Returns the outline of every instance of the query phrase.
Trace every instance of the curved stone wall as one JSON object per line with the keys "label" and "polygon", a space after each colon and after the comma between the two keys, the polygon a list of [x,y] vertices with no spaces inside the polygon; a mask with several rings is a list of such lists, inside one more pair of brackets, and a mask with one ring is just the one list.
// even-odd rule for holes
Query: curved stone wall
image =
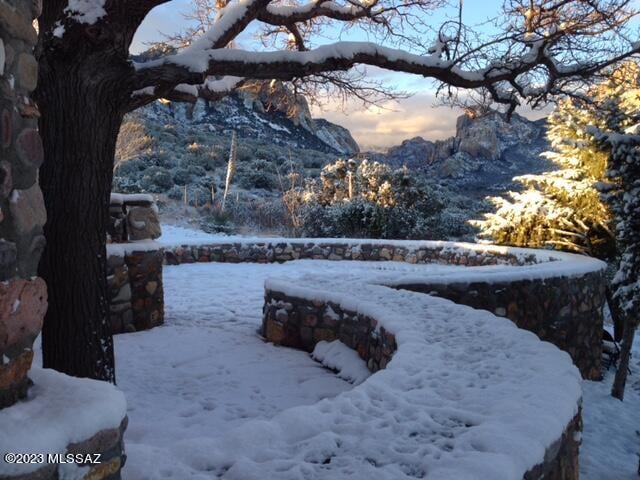
{"label": "curved stone wall", "polygon": [[[287,288],[267,285],[266,289],[262,331],[267,340],[276,344],[312,352],[318,342],[338,340],[357,352],[372,373],[385,369],[392,359],[398,348],[395,334],[388,330],[375,318],[343,307],[339,302],[329,300],[330,296],[323,295],[323,300],[305,298],[284,293]],[[582,428],[580,408],[577,413],[566,423],[561,434],[545,448],[544,456],[520,478],[526,480],[579,480],[579,438]],[[405,392],[397,391],[398,398]],[[486,395],[491,396],[490,385]],[[465,370],[465,365],[459,365],[461,370]],[[455,372],[451,381],[455,383]],[[554,387],[562,389],[562,384]],[[456,410],[455,406],[451,404],[451,409]],[[541,396],[547,392],[539,392]],[[536,401],[529,397],[529,401]]]}
{"label": "curved stone wall", "polygon": [[[414,278],[395,278],[388,281],[389,285],[398,288],[434,294],[471,307],[490,311],[496,315],[507,317],[520,327],[535,333],[543,340],[548,341],[570,354],[584,378],[595,380],[601,377],[601,339],[603,324],[602,308],[605,302],[603,269],[605,264],[596,260],[558,252],[442,242],[348,240],[298,239],[250,239],[203,245],[165,246],[165,262],[171,265],[198,262],[245,262],[266,263],[305,259],[382,261],[395,261],[413,264],[444,264],[470,267],[468,274],[456,275],[455,279],[445,276],[413,275]],[[509,272],[493,271],[490,266],[518,266]]]}
{"label": "curved stone wall", "polygon": [[491,311],[498,316],[510,318],[518,327],[534,332],[542,340],[552,343],[569,354],[585,379],[597,380],[601,378],[602,338],[603,319],[602,308],[605,301],[605,283],[601,272],[592,272],[576,277],[560,277],[530,280],[501,281],[493,283],[477,281],[473,282],[437,283],[397,283],[393,287],[436,295],[475,308]]}
{"label": "curved stone wall", "polygon": [[[585,378],[600,378],[600,342],[604,296],[603,262],[589,258],[556,252],[441,242],[402,242],[347,240],[232,239],[228,242],[194,246],[165,247],[165,261],[169,264],[200,262],[282,262],[299,259],[356,260],[380,262],[392,260],[400,263],[347,270],[339,276],[309,276],[302,279],[271,279],[266,282],[262,332],[266,339],[276,344],[311,351],[321,342],[339,341],[357,352],[373,375],[345,395],[291,412],[286,411],[261,427],[270,449],[280,450],[282,460],[273,460],[260,450],[254,455],[264,475],[281,470],[280,461],[293,465],[312,453],[306,450],[317,441],[323,445],[323,461],[304,463],[304,471],[340,475],[367,468],[372,479],[391,465],[416,477],[449,478],[484,478],[577,480],[581,421],[580,376],[567,355],[523,330],[527,330],[567,351]],[[390,460],[398,450],[412,449],[417,437],[420,445],[431,445],[422,458],[406,457],[397,464]],[[280,438],[292,421],[305,435]],[[403,406],[411,406],[408,416],[392,413]],[[425,264],[447,265],[470,268],[429,267]],[[253,456],[242,459],[243,465],[252,465]],[[336,443],[325,444],[327,438],[337,438]],[[365,426],[375,424],[375,432]]]}

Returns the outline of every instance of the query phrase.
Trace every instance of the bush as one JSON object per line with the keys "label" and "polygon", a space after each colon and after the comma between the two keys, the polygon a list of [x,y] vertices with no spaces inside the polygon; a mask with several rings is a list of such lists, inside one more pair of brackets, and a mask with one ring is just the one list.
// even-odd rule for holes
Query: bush
{"label": "bush", "polygon": [[133,176],[138,175],[142,171],[148,166],[148,160],[142,157],[138,157],[121,163],[117,165],[114,171],[114,175],[122,177]]}
{"label": "bush", "polygon": [[386,165],[375,162],[348,160],[340,160],[324,167],[319,181],[307,181],[304,187],[285,192],[289,201],[292,195],[297,195],[302,209],[300,213],[302,234],[312,236],[328,236],[399,239],[416,238],[434,238],[439,235],[435,228],[443,205],[437,193],[414,173],[404,169],[393,170]]}
{"label": "bush", "polygon": [[146,191],[154,193],[162,193],[169,189],[173,186],[173,180],[169,171],[162,167],[151,167],[146,170],[140,182],[140,186]]}

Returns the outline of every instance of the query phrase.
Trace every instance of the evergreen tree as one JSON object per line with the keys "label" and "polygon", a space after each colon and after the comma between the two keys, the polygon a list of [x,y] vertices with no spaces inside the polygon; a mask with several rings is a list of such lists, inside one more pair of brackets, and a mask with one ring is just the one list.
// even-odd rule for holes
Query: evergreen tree
{"label": "evergreen tree", "polygon": [[615,231],[620,258],[617,271],[612,281],[615,299],[624,318],[624,331],[619,365],[612,388],[612,396],[623,400],[632,345],[640,319],[640,217],[638,213],[640,209],[640,69],[635,63],[626,65],[614,73],[608,81],[593,93],[593,110],[597,113],[597,121],[588,130],[603,148],[607,148],[609,152],[606,174],[606,181],[598,185],[604,200],[610,207],[615,220]]}
{"label": "evergreen tree", "polygon": [[[615,261],[617,270],[611,281],[610,305],[623,323],[620,361],[612,389],[612,396],[623,399],[631,349],[640,317],[640,188],[640,69],[636,63],[627,63],[611,73],[608,80],[590,89],[584,97],[563,101],[550,119],[549,135],[554,151],[546,155],[562,168],[555,172],[525,176],[517,179],[528,187],[524,193],[510,193],[511,201],[498,198],[492,199],[499,209],[475,224],[481,226],[482,234],[497,243],[536,247],[547,246],[590,254]],[[611,233],[608,225],[614,225],[615,231]]]}
{"label": "evergreen tree", "polygon": [[495,212],[486,214],[484,220],[471,222],[480,228],[480,236],[499,244],[538,248],[547,247],[587,254],[605,259],[611,258],[614,253],[614,237],[610,228],[611,216],[607,206],[600,197],[595,185],[604,180],[608,152],[586,132],[587,127],[594,124],[594,111],[580,107],[573,99],[560,102],[556,110],[549,116],[547,135],[553,150],[543,154],[557,165],[559,169],[536,175],[524,175],[513,179],[525,187],[523,192],[508,192],[508,198],[498,197],[488,198],[496,207]]}

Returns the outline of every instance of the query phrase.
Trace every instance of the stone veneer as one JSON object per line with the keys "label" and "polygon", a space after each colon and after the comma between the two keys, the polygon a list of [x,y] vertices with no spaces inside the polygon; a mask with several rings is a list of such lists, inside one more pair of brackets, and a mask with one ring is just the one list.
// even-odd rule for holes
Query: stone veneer
{"label": "stone veneer", "polygon": [[[430,293],[476,308],[488,310],[497,315],[509,318],[520,327],[536,333],[541,339],[548,341],[569,353],[584,378],[595,380],[601,378],[601,337],[603,325],[602,308],[605,300],[604,291],[605,279],[600,271],[577,276],[562,276],[562,265],[559,261],[557,273],[550,278],[501,282],[445,283],[431,282],[424,284],[398,284],[398,288]],[[486,251],[451,247],[439,242],[371,242],[365,240],[345,242],[325,242],[319,240],[259,241],[235,242],[165,248],[165,263],[172,265],[197,262],[245,262],[266,263],[305,259],[395,261],[417,264],[435,263],[466,266],[507,265],[518,266],[536,264],[535,254],[515,254],[508,251]]]}
{"label": "stone veneer", "polygon": [[[40,332],[47,306],[47,289],[44,281],[37,276],[37,267],[45,242],[43,231],[46,215],[42,194],[37,182],[38,170],[44,158],[43,146],[36,126],[40,114],[30,95],[37,85],[38,65],[32,51],[38,38],[31,22],[41,13],[42,0],[0,0],[0,408],[3,418],[12,419],[12,413],[35,398],[28,392],[33,383],[29,378],[33,357],[33,342]],[[104,462],[89,469],[83,478],[96,480],[118,478],[125,458],[122,439],[127,420],[123,409],[120,427],[109,430],[95,431],[91,437],[68,445],[66,451],[54,453],[102,453]],[[46,465],[38,470],[13,476],[5,475],[8,466],[0,459],[0,479],[45,480],[60,478],[58,465]],[[35,437],[39,436],[38,426],[30,425],[30,418],[20,418],[19,422],[26,432],[32,430]],[[90,388],[86,380],[77,379],[76,384],[80,390]],[[7,438],[2,444],[11,448],[11,438]],[[55,422],[57,411],[46,421]],[[46,405],[47,398],[37,398]],[[111,391],[112,386],[106,386],[104,391]],[[35,377],[35,370],[30,374]]]}
{"label": "stone veneer", "polygon": [[38,2],[0,0],[0,268],[0,408],[7,407],[26,396],[31,383],[27,375],[33,359],[32,344],[41,329],[47,303],[47,294],[45,282],[37,276],[37,266],[44,245],[43,228],[46,216],[42,194],[37,183],[37,171],[43,160],[43,149],[37,126],[39,112],[30,99],[30,94],[37,84],[37,63],[32,53],[37,37],[31,23],[41,10]]}
{"label": "stone veneer", "polygon": [[164,297],[162,277],[163,253],[161,249],[146,251],[133,250],[125,253],[120,252],[108,255],[108,264],[107,268],[110,293],[110,315],[113,334],[132,332],[149,329],[164,323]]}
{"label": "stone veneer", "polygon": [[[160,235],[160,229],[156,206],[148,195],[134,195],[112,194],[110,209],[109,244],[107,248],[108,253],[107,270],[110,300],[110,318],[113,334],[132,332],[149,329],[164,323],[164,296],[162,276],[164,253],[159,244],[150,241]],[[142,244],[129,242],[143,240]]]}
{"label": "stone veneer", "polygon": [[[397,349],[395,336],[381,325],[378,329],[378,321],[365,315],[344,309],[339,304],[329,301],[313,301],[266,288],[263,315],[262,333],[267,340],[275,344],[300,349],[311,352],[319,341],[330,341],[338,340],[357,352],[372,373],[385,368],[392,358]],[[524,476],[523,480],[579,480],[579,434],[582,429],[581,411],[566,426],[563,433],[545,452],[544,461],[529,470]]]}

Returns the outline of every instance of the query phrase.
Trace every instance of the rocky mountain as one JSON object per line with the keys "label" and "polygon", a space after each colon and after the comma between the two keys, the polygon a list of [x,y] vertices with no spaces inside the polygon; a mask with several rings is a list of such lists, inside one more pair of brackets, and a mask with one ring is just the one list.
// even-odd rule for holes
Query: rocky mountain
{"label": "rocky mountain", "polygon": [[509,121],[502,113],[491,112],[485,115],[474,117],[464,114],[457,119],[456,135],[445,140],[429,141],[419,137],[404,141],[401,145],[390,148],[385,154],[375,155],[376,159],[397,167],[404,166],[423,173],[445,185],[465,191],[467,195],[473,195],[478,197],[501,192],[513,187],[512,177],[528,173],[536,173],[554,168],[550,161],[540,157],[541,153],[549,148],[545,135],[545,120],[531,121],[515,113]]}
{"label": "rocky mountain", "polygon": [[224,133],[235,129],[239,139],[263,140],[274,145],[341,155],[352,155],[359,151],[358,145],[347,129],[322,119],[313,119],[305,97],[294,94],[280,82],[261,82],[254,88],[247,88],[215,102],[200,100],[194,104],[174,103],[156,103],[146,108],[149,113],[188,123],[196,127],[204,127],[210,132]]}
{"label": "rocky mountain", "polygon": [[217,191],[224,187],[230,143],[233,131],[237,134],[237,161],[234,185],[235,191],[251,197],[280,195],[289,173],[295,172],[305,177],[318,175],[321,168],[339,157],[353,156],[360,149],[347,129],[322,119],[313,118],[306,100],[278,82],[255,82],[242,90],[217,101],[198,100],[195,104],[161,101],[154,102],[136,111],[125,118],[116,155],[116,167],[114,173],[114,190],[122,192],[142,192],[162,194],[179,201],[185,198],[191,203],[201,205],[211,200]]}

